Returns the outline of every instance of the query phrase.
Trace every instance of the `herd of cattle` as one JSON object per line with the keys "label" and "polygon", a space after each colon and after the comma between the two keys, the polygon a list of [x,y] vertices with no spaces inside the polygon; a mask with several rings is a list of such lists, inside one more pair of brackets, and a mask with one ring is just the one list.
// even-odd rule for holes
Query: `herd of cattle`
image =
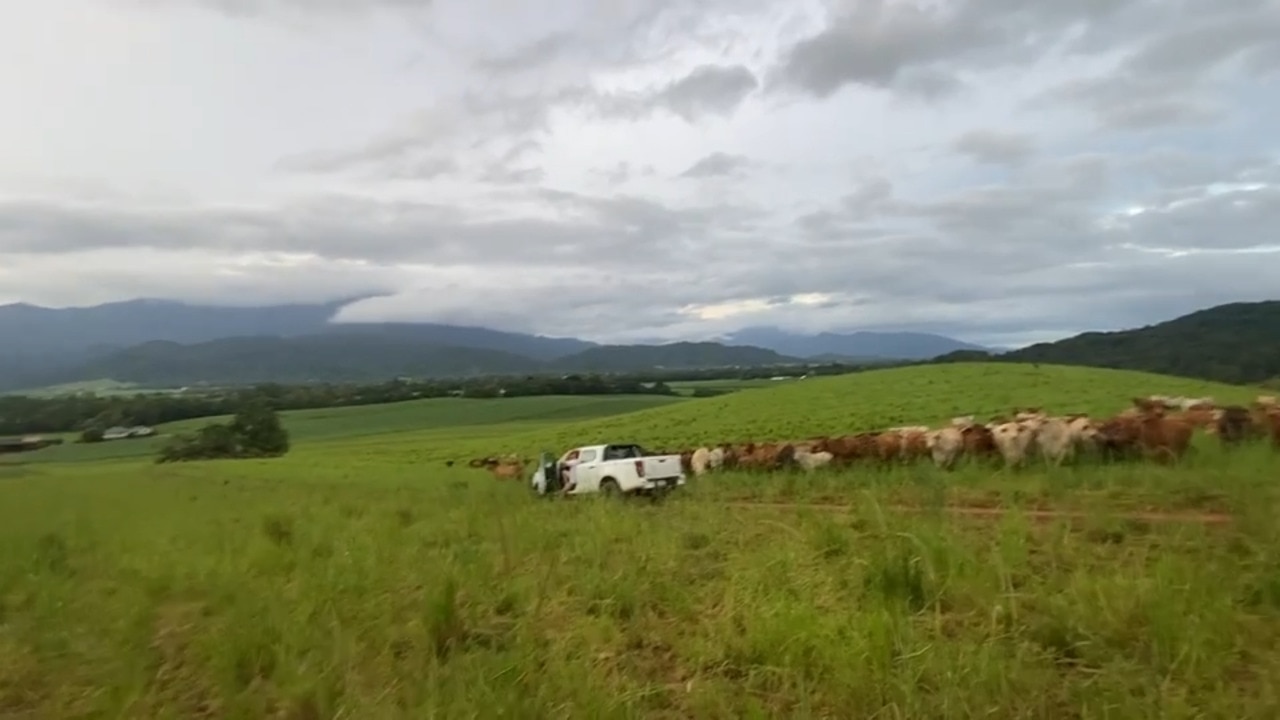
{"label": "herd of cattle", "polygon": [[[1216,437],[1226,447],[1269,438],[1272,447],[1280,451],[1280,404],[1275,396],[1261,395],[1250,406],[1236,405],[1218,406],[1212,398],[1153,396],[1132,398],[1132,406],[1108,419],[1097,419],[1081,414],[1052,416],[1037,408],[1015,409],[1009,417],[996,417],[983,424],[971,416],[953,418],[947,427],[912,426],[800,441],[724,443],[660,454],[680,454],[686,473],[700,476],[715,469],[772,470],[795,468],[807,470],[858,463],[890,464],[929,459],[941,468],[950,469],[961,459],[992,460],[1014,468],[1038,457],[1055,466],[1086,455],[1110,462],[1144,459],[1165,463],[1179,459],[1186,453],[1197,430]],[[509,456],[480,458],[470,462],[471,467],[486,468],[499,478],[522,478],[528,459]]]}

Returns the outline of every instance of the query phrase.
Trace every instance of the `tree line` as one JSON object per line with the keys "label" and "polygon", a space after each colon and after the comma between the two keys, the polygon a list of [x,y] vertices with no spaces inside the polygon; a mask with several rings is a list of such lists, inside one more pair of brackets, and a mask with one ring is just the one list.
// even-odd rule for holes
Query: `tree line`
{"label": "tree line", "polygon": [[668,383],[713,380],[750,380],[780,376],[845,374],[865,367],[833,363],[818,365],[646,372],[633,374],[573,374],[557,376],[490,377],[452,381],[399,379],[373,384],[323,384],[289,385],[273,383],[237,388],[108,395],[82,393],[51,397],[0,396],[0,435],[65,432],[99,433],[111,427],[152,426],[188,419],[236,414],[241,408],[261,404],[275,411],[380,404],[441,397],[486,398],[560,395],[677,394]]}

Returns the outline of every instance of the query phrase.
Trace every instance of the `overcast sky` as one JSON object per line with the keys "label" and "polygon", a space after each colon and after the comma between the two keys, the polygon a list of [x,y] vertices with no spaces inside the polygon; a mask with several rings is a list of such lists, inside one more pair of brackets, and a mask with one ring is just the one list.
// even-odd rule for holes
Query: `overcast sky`
{"label": "overcast sky", "polygon": [[382,292],[342,310],[346,319],[436,320],[604,340],[705,338],[748,325],[779,325],[795,330],[920,329],[1000,346],[1156,322],[1207,305],[1280,295],[1280,0],[944,0],[608,0],[44,0],[5,3],[0,18],[0,299],[63,307],[145,296],[227,304],[320,300]]}

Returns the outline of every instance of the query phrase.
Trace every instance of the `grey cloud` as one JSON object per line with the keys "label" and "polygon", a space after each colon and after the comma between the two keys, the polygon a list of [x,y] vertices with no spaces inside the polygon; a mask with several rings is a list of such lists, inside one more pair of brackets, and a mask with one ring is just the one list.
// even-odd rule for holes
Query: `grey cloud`
{"label": "grey cloud", "polygon": [[[310,253],[334,260],[452,264],[510,263],[521,266],[552,266],[567,259],[597,255],[616,269],[637,268],[648,258],[664,257],[692,237],[713,232],[721,221],[731,227],[751,220],[751,214],[731,208],[707,207],[671,208],[640,198],[620,195],[602,198],[561,191],[536,190],[527,198],[539,200],[557,213],[502,214],[480,207],[469,209],[423,203],[378,201],[332,196],[274,210],[210,208],[181,211],[126,210],[106,205],[73,205],[33,202],[0,202],[0,246],[5,252],[49,255],[99,249],[149,249],[171,251],[200,248],[232,253],[261,252]],[[641,247],[645,255],[630,255]]]}
{"label": "grey cloud", "polygon": [[574,44],[574,37],[569,32],[554,32],[516,50],[499,56],[482,58],[476,61],[475,66],[483,72],[501,74],[525,71],[542,66],[569,50]]}
{"label": "grey cloud", "polygon": [[538,148],[535,135],[545,127],[550,112],[557,102],[582,97],[582,89],[570,88],[546,94],[531,93],[522,95],[500,94],[485,96],[473,93],[462,97],[455,106],[441,103],[420,112],[401,126],[372,139],[358,147],[341,150],[324,150],[280,158],[276,167],[283,171],[325,174],[361,171],[378,176],[400,177],[409,176],[414,168],[425,168],[428,177],[454,171],[459,163],[454,156],[479,153],[506,144],[499,162],[510,162],[524,157]]}
{"label": "grey cloud", "polygon": [[513,165],[538,149],[537,136],[545,128],[551,112],[559,106],[577,106],[609,117],[640,118],[662,107],[691,124],[706,115],[730,115],[759,84],[753,72],[741,65],[705,65],[694,68],[685,76],[647,91],[623,94],[603,94],[584,86],[564,87],[547,93],[466,95],[457,108],[447,110],[440,106],[425,110],[405,126],[373,139],[358,148],[335,151],[319,151],[279,159],[277,168],[284,171],[322,174],[360,172],[378,177],[428,179],[466,169],[455,156],[481,154],[488,148],[509,144],[498,161],[486,163],[473,177],[483,182],[523,182],[542,177],[539,169]]}
{"label": "grey cloud", "polygon": [[169,9],[187,7],[198,7],[237,18],[254,18],[284,14],[305,15],[309,17],[324,16],[348,17],[380,10],[401,11],[428,11],[434,4],[433,0],[116,0],[122,3],[128,3],[145,7]]}
{"label": "grey cloud", "polygon": [[779,86],[799,89],[822,99],[851,84],[880,88],[918,89],[923,77],[929,79],[923,86],[935,94],[957,86],[954,70],[960,62],[975,67],[1002,65],[1037,55],[1070,32],[1074,24],[1096,20],[1118,11],[1125,3],[1024,3],[1005,0],[964,0],[927,7],[918,4],[868,0],[833,14],[828,27],[785,50],[776,72]]}
{"label": "grey cloud", "polygon": [[536,184],[545,180],[546,172],[540,168],[512,168],[500,165],[489,166],[480,176],[480,179],[485,182],[502,185],[511,184]]}
{"label": "grey cloud", "polygon": [[1223,14],[1171,29],[1153,39],[1124,62],[1125,69],[1137,75],[1184,76],[1209,70],[1240,56],[1273,52],[1280,46],[1280,8],[1275,3],[1237,3],[1241,9],[1232,8],[1230,3],[1223,3]]}
{"label": "grey cloud", "polygon": [[62,255],[8,255],[0,272],[0,286],[7,293],[50,306],[84,305],[140,297],[172,298],[219,306],[248,306],[283,303],[322,302],[341,298],[393,292],[405,286],[407,279],[399,268],[381,265],[324,261],[301,261],[267,257],[254,263],[203,250],[150,251],[140,255],[136,249],[87,251],[76,255],[76,261],[68,263]]}
{"label": "grey cloud", "polygon": [[[783,53],[769,83],[818,97],[855,83],[931,100],[971,88],[978,111],[934,123],[905,115],[902,125],[850,141],[760,148],[778,128],[808,128],[802,107],[736,125],[714,139],[725,155],[748,152],[765,168],[788,152],[786,174],[732,187],[742,206],[702,205],[686,199],[724,188],[644,180],[625,187],[654,195],[594,194],[536,187],[545,166],[561,189],[635,180],[675,157],[696,158],[697,127],[659,147],[586,155],[558,114],[645,120],[657,110],[689,121],[735,112],[759,87],[751,44],[772,40],[744,32],[732,51],[683,77],[624,94],[601,94],[590,75],[626,68],[628,78],[655,77],[658,67],[625,66],[627,62],[713,57],[726,43],[691,47],[717,32],[694,0],[661,0],[662,21],[637,1],[588,32],[553,31],[541,44],[510,41],[515,53],[476,66],[491,75],[457,102],[445,99],[361,146],[282,159],[282,169],[336,177],[288,178],[270,191],[329,186],[363,194],[317,196],[291,204],[246,207],[138,206],[127,191],[113,198],[85,195],[80,203],[0,199],[0,287],[34,298],[86,286],[85,292],[214,297],[272,291],[275,274],[294,297],[370,286],[395,292],[349,309],[354,316],[449,319],[600,338],[634,335],[703,337],[716,330],[772,321],[798,328],[925,327],[977,337],[1008,336],[1030,327],[1076,329],[1159,320],[1194,304],[1274,295],[1280,255],[1273,251],[1276,201],[1277,166],[1251,154],[1266,148],[1265,101],[1229,96],[1257,77],[1225,82],[1216,98],[1212,81],[1240,68],[1266,73],[1276,49],[1258,34],[1241,53],[1229,53],[1227,16],[1276,7],[1238,1],[1046,3],[986,0],[939,3],[872,2]],[[1250,121],[1198,131],[1204,154],[1155,144],[1189,141],[1186,133],[1077,136],[1075,117],[1037,116],[1037,154],[989,131],[955,139],[955,149],[1009,165],[1007,171],[979,174],[963,162],[924,167],[918,152],[904,160],[902,147],[937,147],[903,134],[940,132],[944,143],[963,129],[1018,122],[1002,115],[1005,89],[980,72],[1008,68],[1019,96],[1045,71],[1060,79],[1079,71],[1091,74],[1045,95],[1043,110],[1083,109],[1109,129],[1212,120],[1218,102],[1250,108]],[[752,299],[767,306],[754,314],[701,321],[680,308]],[[414,192],[403,184],[362,183],[371,178],[480,180],[485,187],[438,181],[424,201],[371,200]],[[223,177],[246,178],[226,170],[186,180],[216,193]],[[1079,55],[1065,69],[1039,59],[1056,52]],[[1113,151],[1050,160],[1052,149]],[[1168,47],[1203,41],[1190,57],[1172,57]],[[856,167],[852,159],[884,150],[883,163]],[[864,179],[836,197],[831,184],[847,182],[851,171]],[[591,129],[592,142],[619,138],[616,128]],[[618,29],[639,23],[642,40],[623,40]],[[513,29],[496,23],[485,30],[498,42]],[[854,117],[833,119],[826,127],[854,127]],[[1092,75],[1114,60],[1115,72]]]}
{"label": "grey cloud", "polygon": [[448,112],[439,107],[424,111],[408,125],[373,139],[358,148],[335,151],[320,151],[282,158],[277,163],[278,170],[318,174],[361,172],[384,177],[411,177],[420,169],[422,179],[458,172],[457,155],[472,155],[506,142],[510,147],[496,163],[489,163],[475,176],[482,181],[505,181],[514,176],[526,179],[538,176],[538,171],[527,167],[513,167],[513,163],[539,148],[535,138],[545,127],[552,110],[559,106],[577,106],[609,117],[640,118],[662,107],[691,124],[706,115],[730,115],[759,84],[755,76],[744,66],[702,65],[681,78],[644,92],[603,94],[583,86],[566,87],[543,94],[466,96],[458,109]]}
{"label": "grey cloud", "polygon": [[646,91],[621,93],[578,93],[579,103],[607,117],[635,119],[647,115],[659,107],[692,124],[705,116],[714,115],[726,116],[732,114],[759,85],[759,81],[751,70],[741,65],[707,65],[697,66],[683,77]]}
{"label": "grey cloud", "polygon": [[1139,77],[1131,75],[1109,76],[1075,80],[1040,95],[1032,104],[1055,100],[1078,104],[1092,113],[1101,127],[1114,130],[1145,130],[1167,125],[1196,125],[1211,124],[1222,118],[1222,110],[1211,102],[1191,92],[1185,82],[1172,77]]}
{"label": "grey cloud", "polygon": [[1170,146],[1158,146],[1121,160],[1124,172],[1130,172],[1154,182],[1163,188],[1201,187],[1216,182],[1231,180],[1242,182],[1266,182],[1280,179],[1266,176],[1267,169],[1277,167],[1264,156],[1254,154],[1241,156],[1233,156],[1222,152],[1198,153]]}
{"label": "grey cloud", "polygon": [[[772,225],[763,210],[749,207],[669,206],[635,196],[599,197],[542,188],[525,193],[549,212],[514,215],[485,209],[330,197],[274,211],[217,209],[182,213],[126,212],[112,205],[70,207],[9,202],[0,207],[0,247],[29,262],[52,262],[58,253],[156,248],[150,252],[279,252],[320,254],[316,268],[346,262],[344,285],[395,284],[396,294],[350,308],[351,318],[445,319],[609,339],[640,336],[699,337],[748,324],[776,322],[798,328],[931,327],[971,337],[1007,335],[1029,327],[1060,328],[1161,319],[1180,303],[1251,298],[1273,292],[1280,254],[1268,251],[1280,206],[1275,188],[1213,192],[1172,186],[1144,194],[1153,211],[1117,223],[1111,191],[1120,172],[1131,178],[1137,165],[1085,154],[1064,160],[1031,162],[1002,185],[973,188],[925,199],[899,197],[887,178],[865,180],[834,205],[793,227]],[[771,299],[766,308],[749,316],[701,320],[679,309],[749,298]],[[831,296],[804,306],[779,300],[812,292]],[[1268,172],[1233,168],[1236,177]],[[632,300],[639,295],[652,299],[639,308]]]}
{"label": "grey cloud", "polygon": [[893,197],[893,185],[887,178],[879,177],[864,182],[855,190],[844,198],[843,207],[857,219],[865,219],[877,210],[887,205]]}
{"label": "grey cloud", "polygon": [[539,184],[545,177],[546,173],[541,167],[529,166],[525,160],[541,151],[541,144],[528,138],[517,141],[500,153],[496,159],[486,164],[478,177],[480,181],[498,185],[513,184]]}
{"label": "grey cloud", "polygon": [[1274,2],[1259,0],[1213,3],[1104,0],[1075,3],[1025,3],[1014,0],[964,0],[927,6],[878,0],[855,3],[833,14],[827,28],[786,48],[770,76],[772,88],[797,90],[822,99],[850,84],[944,98],[963,86],[958,76],[964,71],[1028,63],[1062,48],[1069,54],[1095,56],[1127,52],[1116,71],[1098,78],[1094,88],[1069,88],[1057,98],[1082,103],[1106,128],[1141,129],[1180,123],[1206,123],[1218,115],[1201,82],[1213,69],[1240,58],[1257,73],[1272,72],[1280,63],[1280,12]]}
{"label": "grey cloud", "polygon": [[[806,277],[815,292],[838,292],[838,287],[856,287],[881,307],[878,319],[865,319],[870,312],[864,299],[858,312],[846,306],[843,312],[862,317],[856,325],[906,327],[916,318],[941,330],[974,336],[1036,327],[1090,329],[1099,326],[1088,317],[1092,307],[1110,323],[1145,323],[1177,315],[1186,304],[1202,307],[1216,301],[1263,299],[1274,294],[1273,274],[1280,271],[1280,248],[1269,232],[1280,217],[1280,188],[1251,186],[1225,190],[1211,182],[1192,193],[1183,187],[1173,199],[1150,199],[1147,211],[1130,216],[1108,211],[1109,177],[1119,165],[1088,155],[1022,173],[1008,184],[968,189],[929,201],[883,200],[888,193],[860,191],[856,196],[881,198],[874,214],[847,199],[832,209],[805,217],[811,243],[838,243],[850,260],[833,263],[834,254],[823,254],[827,267],[794,268],[789,277]],[[895,234],[884,226],[910,219],[923,222],[916,233]],[[811,309],[791,308],[789,317],[822,325]]]}
{"label": "grey cloud", "polygon": [[763,10],[766,14],[776,8],[776,0],[618,0],[605,4],[583,0],[540,0],[539,35],[525,42],[506,41],[501,47],[483,52],[473,66],[492,77],[512,76],[529,73],[545,74],[566,71],[577,79],[570,84],[580,84],[595,72],[632,68],[668,60],[682,49],[714,48],[741,43],[744,39],[744,20],[749,25]]}
{"label": "grey cloud", "polygon": [[854,10],[839,18],[826,30],[797,44],[786,53],[781,68],[781,80],[821,97],[827,97],[848,84],[857,83],[880,87],[889,87],[905,67],[937,59],[967,43],[944,19],[915,5],[889,6],[882,1],[859,3]]}
{"label": "grey cloud", "polygon": [[1143,25],[1139,28],[1131,21],[1110,29],[1077,41],[1077,50],[1099,51],[1132,48],[1112,70],[1098,76],[1070,81],[1033,99],[1032,106],[1054,101],[1078,104],[1093,115],[1103,129],[1144,130],[1165,126],[1213,124],[1225,117],[1225,111],[1214,98],[1226,84],[1214,81],[1215,74],[1238,61],[1257,75],[1275,71],[1280,46],[1280,6],[1266,0],[1243,0],[1219,3],[1169,3],[1151,7]]}
{"label": "grey cloud", "polygon": [[1019,165],[1028,159],[1035,149],[1030,136],[1024,133],[1004,132],[989,130],[972,130],[954,139],[951,146],[954,151],[969,157],[977,162],[996,165]]}
{"label": "grey cloud", "polygon": [[[1238,187],[1216,192],[1205,191],[1161,205],[1147,207],[1137,214],[1117,218],[1106,234],[1113,243],[1146,247],[1149,251],[1170,254],[1189,251],[1223,250],[1238,251],[1259,247],[1258,227],[1280,227],[1280,186],[1258,187]],[[1280,239],[1273,239],[1269,242],[1275,247],[1280,247]]]}
{"label": "grey cloud", "polygon": [[809,212],[796,219],[800,228],[809,240],[828,249],[843,244],[864,250],[887,244],[896,244],[899,248],[904,243],[918,242],[929,243],[933,240],[929,237],[905,235],[895,236],[881,221],[881,215],[889,215],[901,206],[894,197],[893,185],[887,178],[877,177],[864,182],[842,198],[836,207]]}
{"label": "grey cloud", "polygon": [[721,152],[713,152],[699,160],[678,175],[679,177],[688,178],[706,178],[732,175],[742,170],[750,164],[750,159],[744,156],[729,154]]}
{"label": "grey cloud", "polygon": [[895,76],[891,87],[908,96],[912,96],[927,100],[940,100],[960,93],[965,87],[965,83],[956,74],[937,68],[905,68]]}
{"label": "grey cloud", "polygon": [[687,121],[692,122],[702,115],[732,113],[747,96],[758,87],[759,83],[755,75],[746,67],[739,65],[724,66],[704,65],[696,68],[685,77],[671,83],[655,94],[652,99]]}
{"label": "grey cloud", "polygon": [[456,175],[460,173],[461,169],[457,161],[451,157],[429,156],[413,158],[405,158],[387,164],[380,172],[391,178],[428,180],[446,176]]}
{"label": "grey cloud", "polygon": [[602,179],[610,185],[618,185],[626,182],[636,177],[649,177],[656,174],[656,170],[653,166],[648,164],[637,166],[625,161],[621,161],[608,168],[599,168],[591,170],[591,174]]}

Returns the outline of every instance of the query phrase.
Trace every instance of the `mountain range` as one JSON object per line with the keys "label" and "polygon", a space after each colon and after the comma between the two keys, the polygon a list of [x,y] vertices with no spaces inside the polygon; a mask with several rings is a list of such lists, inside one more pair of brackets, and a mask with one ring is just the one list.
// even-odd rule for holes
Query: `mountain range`
{"label": "mountain range", "polygon": [[633,372],[654,369],[774,366],[820,362],[950,361],[983,360],[1050,363],[1130,369],[1240,383],[1280,379],[1280,301],[1225,304],[1145,327],[1115,332],[1088,332],[1056,342],[1038,344],[1002,353],[937,335],[875,332],[801,334],[770,327],[747,328],[710,342],[686,342],[657,345],[605,345],[574,338],[559,338],[432,323],[334,323],[329,320],[348,301],[249,308],[208,307],[158,300],[138,300],[81,308],[54,309],[22,304],[0,306],[0,391],[104,379],[147,386],[232,385],[260,382],[376,382],[399,376],[448,377],[569,372]]}
{"label": "mountain range", "polygon": [[330,320],[351,298],[331,302],[243,308],[203,306],[165,300],[141,299],[87,307],[49,308],[22,303],[0,306],[0,387],[8,390],[106,378],[151,386],[263,382],[367,381],[399,376],[439,377],[546,372],[624,372],[660,368],[694,368],[777,365],[836,361],[921,360],[956,351],[984,351],[981,347],[937,335],[910,333],[797,334],[769,327],[747,328],[714,342],[674,343],[658,345],[605,345],[574,338],[560,338],[434,323],[335,323]]}

